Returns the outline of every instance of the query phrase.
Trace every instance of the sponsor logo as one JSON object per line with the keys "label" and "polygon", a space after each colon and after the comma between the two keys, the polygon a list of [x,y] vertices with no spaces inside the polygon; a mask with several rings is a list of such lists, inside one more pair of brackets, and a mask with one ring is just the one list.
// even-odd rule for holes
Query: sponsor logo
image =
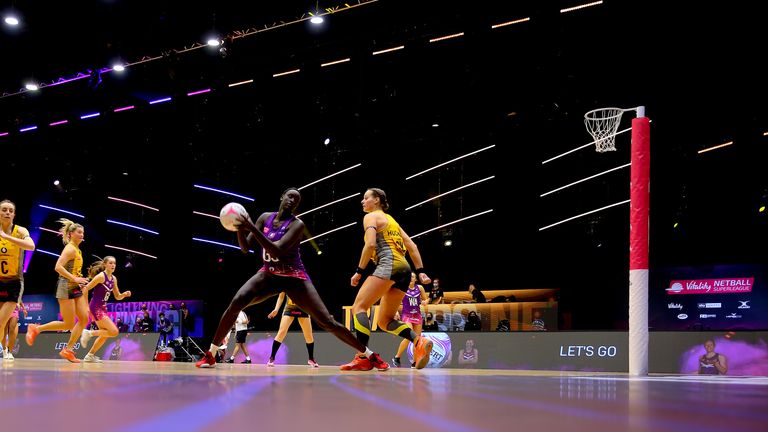
{"label": "sponsor logo", "polygon": [[749,309],[751,308],[749,304],[750,300],[746,301],[739,301],[740,305],[739,303],[738,309]]}
{"label": "sponsor logo", "polygon": [[742,315],[739,315],[735,313],[735,312],[725,316],[727,317],[724,318],[742,318]]}
{"label": "sponsor logo", "polygon": [[722,308],[721,303],[698,303],[698,307],[699,309],[704,308]]}
{"label": "sponsor logo", "polygon": [[699,317],[700,318],[704,319],[711,318],[715,318],[716,316],[716,314],[700,314]]}
{"label": "sponsor logo", "polygon": [[669,303],[668,305],[668,309],[678,309],[682,310],[683,308],[682,304],[678,303]]}
{"label": "sponsor logo", "polygon": [[670,287],[666,289],[667,293],[675,295],[682,294],[718,294],[751,292],[754,284],[754,277],[747,277],[745,278],[730,278],[708,279],[680,280],[674,280],[670,282]]}
{"label": "sponsor logo", "polygon": [[678,319],[683,320],[688,318],[688,315],[686,314],[680,313],[682,314],[678,314],[677,317]]}

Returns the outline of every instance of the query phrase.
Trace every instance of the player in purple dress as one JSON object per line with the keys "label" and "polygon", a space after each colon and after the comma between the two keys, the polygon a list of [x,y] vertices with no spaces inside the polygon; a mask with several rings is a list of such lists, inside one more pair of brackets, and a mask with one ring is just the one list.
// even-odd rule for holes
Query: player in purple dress
{"label": "player in purple dress", "polygon": [[326,308],[307,274],[300,257],[300,240],[305,227],[304,223],[293,215],[301,200],[300,192],[295,188],[289,188],[282,193],[279,211],[263,213],[254,223],[248,218],[241,218],[238,230],[238,242],[243,253],[248,253],[249,248],[259,245],[262,249],[263,266],[238,291],[223,315],[215,333],[209,350],[201,360],[196,363],[197,368],[210,368],[215,366],[216,362],[213,354],[235,322],[239,312],[250,305],[260,303],[284,291],[296,305],[310,315],[320,327],[331,333],[350,346],[363,353],[373,362],[380,364],[386,364],[378,354],[374,353],[362,343],[342,324],[336,321]]}
{"label": "player in purple dress", "polygon": [[[411,280],[409,286],[402,301],[401,321],[409,325],[413,330],[417,336],[421,336],[422,330],[422,320],[421,305],[429,302],[429,296],[421,285],[416,284],[416,274],[411,272]],[[411,342],[404,338],[399,345],[396,355],[392,360],[393,367],[401,367],[401,357]],[[416,367],[412,361],[411,367]]]}
{"label": "player in purple dress", "polygon": [[89,312],[98,325],[99,330],[83,330],[80,339],[81,346],[86,347],[93,336],[98,336],[97,340],[84,358],[84,362],[102,363],[101,359],[95,354],[103,345],[107,338],[116,337],[118,333],[118,329],[107,313],[106,303],[112,293],[118,301],[131,296],[131,291],[121,293],[118,288],[117,279],[114,273],[116,266],[116,259],[112,256],[107,256],[102,260],[93,263],[89,268],[89,274],[90,282],[82,289],[87,299],[88,291],[93,290],[93,295],[89,305]]}

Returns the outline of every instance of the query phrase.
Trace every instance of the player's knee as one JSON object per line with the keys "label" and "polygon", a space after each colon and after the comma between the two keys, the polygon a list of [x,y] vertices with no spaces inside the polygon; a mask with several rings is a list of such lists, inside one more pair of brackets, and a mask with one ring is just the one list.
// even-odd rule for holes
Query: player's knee
{"label": "player's knee", "polygon": [[119,334],[118,330],[115,328],[116,329],[108,329],[107,332],[107,337],[111,337],[109,338],[115,337]]}

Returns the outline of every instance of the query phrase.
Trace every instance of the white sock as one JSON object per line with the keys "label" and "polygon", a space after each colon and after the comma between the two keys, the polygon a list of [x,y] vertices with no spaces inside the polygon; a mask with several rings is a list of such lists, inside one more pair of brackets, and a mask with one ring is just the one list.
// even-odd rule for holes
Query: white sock
{"label": "white sock", "polygon": [[365,357],[370,358],[371,355],[375,353],[367,347],[366,348],[365,354],[364,352]]}
{"label": "white sock", "polygon": [[252,359],[248,356],[246,356],[246,360],[250,361]]}
{"label": "white sock", "polygon": [[231,356],[230,359],[230,360],[234,360],[235,356]]}
{"label": "white sock", "polygon": [[213,344],[211,344],[209,350],[211,353],[215,353],[218,349],[218,346]]}

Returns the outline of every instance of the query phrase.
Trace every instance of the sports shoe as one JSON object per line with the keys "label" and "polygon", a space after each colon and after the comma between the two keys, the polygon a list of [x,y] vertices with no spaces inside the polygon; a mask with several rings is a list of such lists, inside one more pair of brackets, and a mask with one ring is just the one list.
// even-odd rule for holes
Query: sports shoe
{"label": "sports shoe", "polygon": [[78,359],[77,359],[74,352],[65,346],[59,353],[60,356],[65,359],[71,362],[72,363],[79,363],[82,361]]}
{"label": "sports shoe", "polygon": [[223,363],[234,363],[234,359],[230,358],[228,358],[224,360]]}
{"label": "sports shoe", "polygon": [[267,367],[274,367],[274,359],[272,358],[270,358],[267,363]]}
{"label": "sports shoe", "polygon": [[216,361],[213,355],[210,351],[206,351],[205,355],[196,363],[196,367],[199,368],[211,368],[215,367],[216,363]]}
{"label": "sports shoe", "polygon": [[433,345],[433,342],[424,336],[420,336],[417,342],[414,346],[414,363],[416,369],[422,369],[428,364]]}
{"label": "sports shoe", "polygon": [[27,334],[26,332],[25,338],[27,345],[31,346],[33,345],[36,338],[39,334],[38,325],[36,324],[30,324],[27,328]]}
{"label": "sports shoe", "polygon": [[370,359],[364,356],[356,355],[354,359],[349,363],[340,366],[340,370],[345,371],[368,371],[373,369],[373,365]]}
{"label": "sports shoe", "polygon": [[8,361],[14,361],[15,359],[11,351],[7,348],[3,350],[3,360]]}
{"label": "sports shoe", "polygon": [[242,364],[250,364],[253,362],[249,359],[246,359],[240,362]]}
{"label": "sports shoe", "polygon": [[83,362],[94,363],[103,363],[103,360],[99,357],[90,353],[89,353],[84,357]]}
{"label": "sports shoe", "polygon": [[411,363],[411,368],[414,369],[416,368],[416,363],[414,362]]}
{"label": "sports shoe", "polygon": [[80,341],[81,347],[85,348],[88,344],[90,341],[92,337],[91,331],[86,329],[84,329],[81,334]]}
{"label": "sports shoe", "polygon": [[391,360],[392,367],[399,368],[401,367],[401,362],[400,358],[396,357],[393,357]]}
{"label": "sports shoe", "polygon": [[379,354],[375,353],[373,353],[369,358],[371,365],[380,371],[385,371],[389,369],[390,368],[389,364],[382,359]]}
{"label": "sports shoe", "polygon": [[319,366],[319,365],[315,360],[311,359],[309,359],[308,362],[307,362],[310,367],[314,368],[318,368]]}

